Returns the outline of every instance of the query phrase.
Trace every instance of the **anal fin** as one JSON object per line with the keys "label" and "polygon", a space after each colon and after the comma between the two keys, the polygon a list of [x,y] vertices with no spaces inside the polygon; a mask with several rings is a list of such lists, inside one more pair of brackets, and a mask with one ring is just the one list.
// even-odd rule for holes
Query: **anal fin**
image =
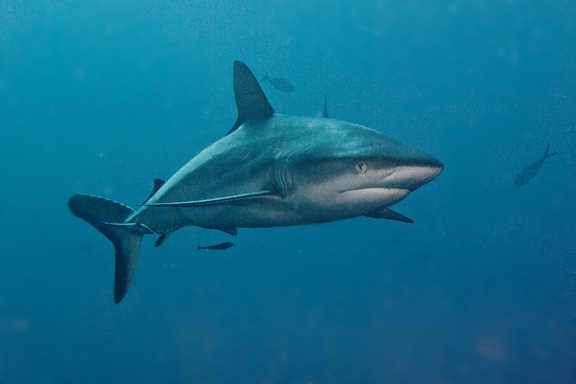
{"label": "anal fin", "polygon": [[154,245],[155,247],[159,247],[160,246],[179,228],[175,228],[175,229],[170,230],[163,233],[159,236]]}

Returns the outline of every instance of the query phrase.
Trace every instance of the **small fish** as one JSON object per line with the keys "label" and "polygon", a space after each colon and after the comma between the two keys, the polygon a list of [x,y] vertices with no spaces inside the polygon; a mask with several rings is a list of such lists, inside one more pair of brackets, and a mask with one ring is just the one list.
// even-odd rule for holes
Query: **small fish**
{"label": "small fish", "polygon": [[538,174],[542,167],[545,161],[549,158],[557,154],[558,153],[549,153],[550,143],[548,145],[545,152],[539,160],[525,167],[516,178],[514,182],[514,186],[519,187],[524,185],[534,178]]}
{"label": "small fish", "polygon": [[269,77],[267,73],[266,73],[264,77],[260,80],[260,83],[267,81],[276,89],[283,92],[290,93],[288,92],[293,92],[295,89],[293,85],[289,80],[282,78]]}
{"label": "small fish", "polygon": [[198,250],[224,250],[229,248],[233,246],[234,244],[230,242],[223,242],[223,243],[215,245],[207,246],[198,246]]}
{"label": "small fish", "polygon": [[324,118],[328,118],[329,117],[327,103],[327,98],[325,94],[324,101],[324,107],[323,116]]}

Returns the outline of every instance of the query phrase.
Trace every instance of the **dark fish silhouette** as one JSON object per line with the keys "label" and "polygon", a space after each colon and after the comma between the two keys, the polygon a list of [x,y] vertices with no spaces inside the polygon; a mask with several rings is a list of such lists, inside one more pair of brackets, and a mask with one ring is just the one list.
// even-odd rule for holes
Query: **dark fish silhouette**
{"label": "dark fish silhouette", "polygon": [[558,153],[549,153],[550,143],[548,145],[545,152],[539,160],[525,167],[516,178],[514,182],[514,186],[519,187],[524,185],[534,178],[538,174],[542,167],[545,161],[549,158],[557,154]]}
{"label": "dark fish silhouette", "polygon": [[329,117],[327,105],[327,98],[325,94],[324,101],[324,107],[323,116],[324,118],[328,118]]}
{"label": "dark fish silhouette", "polygon": [[225,242],[220,244],[209,246],[198,246],[198,250],[224,250],[229,248],[233,246],[233,243],[229,242]]}
{"label": "dark fish silhouette", "polygon": [[288,92],[293,92],[295,89],[293,85],[289,80],[282,78],[277,78],[268,76],[268,74],[264,74],[266,75],[261,79],[260,83],[267,81],[276,89],[283,92],[290,93]]}

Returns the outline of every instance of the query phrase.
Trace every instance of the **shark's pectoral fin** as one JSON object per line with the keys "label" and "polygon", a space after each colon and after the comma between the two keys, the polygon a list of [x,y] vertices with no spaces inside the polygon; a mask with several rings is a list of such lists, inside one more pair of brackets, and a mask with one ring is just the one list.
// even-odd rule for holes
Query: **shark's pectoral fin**
{"label": "shark's pectoral fin", "polygon": [[278,192],[271,190],[266,190],[262,191],[242,194],[203,200],[189,201],[180,202],[160,203],[142,204],[143,206],[158,207],[173,207],[177,208],[200,207],[205,207],[223,205],[231,205],[244,202],[255,198],[268,197],[278,197],[282,196]]}
{"label": "shark's pectoral fin", "polygon": [[235,61],[233,69],[233,80],[235,97],[238,111],[238,117],[236,122],[228,134],[230,134],[240,127],[245,121],[256,120],[265,120],[273,116],[275,112],[268,101],[258,82],[248,67],[243,63],[239,61]]}
{"label": "shark's pectoral fin", "polygon": [[388,208],[381,208],[364,215],[364,216],[374,218],[378,218],[392,220],[399,221],[407,223],[413,223],[413,220],[402,215]]}
{"label": "shark's pectoral fin", "polygon": [[143,203],[143,204],[150,200],[156,193],[156,192],[167,182],[161,179],[155,179],[153,182],[153,189],[151,193],[146,199]]}

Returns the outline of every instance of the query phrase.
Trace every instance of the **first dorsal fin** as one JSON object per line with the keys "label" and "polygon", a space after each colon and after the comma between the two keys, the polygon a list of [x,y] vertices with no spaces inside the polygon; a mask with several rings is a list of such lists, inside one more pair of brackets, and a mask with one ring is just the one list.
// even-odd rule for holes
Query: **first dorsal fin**
{"label": "first dorsal fin", "polygon": [[235,60],[233,70],[233,78],[234,90],[238,114],[238,118],[232,129],[228,133],[232,133],[246,121],[255,120],[264,120],[272,117],[275,112],[268,101],[258,82],[248,67],[243,63]]}

